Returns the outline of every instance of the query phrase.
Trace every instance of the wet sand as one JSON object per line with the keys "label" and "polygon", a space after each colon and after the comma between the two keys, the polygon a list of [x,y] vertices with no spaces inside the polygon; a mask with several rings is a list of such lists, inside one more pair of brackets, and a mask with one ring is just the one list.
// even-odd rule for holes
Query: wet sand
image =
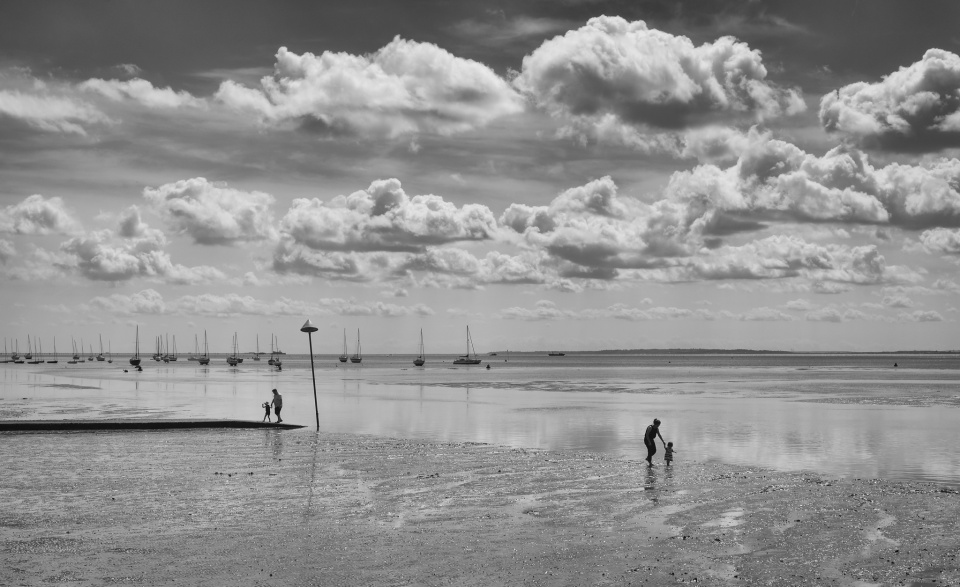
{"label": "wet sand", "polygon": [[353,435],[274,430],[180,430],[52,433],[0,433],[0,455],[6,468],[0,479],[0,584],[5,585],[366,585],[894,585],[960,585],[960,493],[934,484],[845,479],[685,461],[679,447],[674,467],[594,454],[515,449],[482,444],[422,442]]}

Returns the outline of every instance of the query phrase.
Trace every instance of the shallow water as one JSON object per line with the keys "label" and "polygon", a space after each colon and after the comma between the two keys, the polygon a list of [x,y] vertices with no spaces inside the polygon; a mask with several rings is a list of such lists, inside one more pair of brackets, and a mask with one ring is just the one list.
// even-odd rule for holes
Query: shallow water
{"label": "shallow water", "polygon": [[[807,470],[830,476],[934,481],[960,486],[960,362],[954,355],[652,355],[579,354],[562,357],[512,353],[507,356],[488,357],[482,366],[454,367],[451,357],[432,357],[425,368],[415,368],[407,356],[369,356],[361,368],[325,355],[316,357],[317,396],[320,427],[325,430],[451,441],[485,442],[520,447],[600,451],[639,460],[645,456],[641,437],[653,417],[661,418],[663,438],[675,443],[677,466],[686,459],[734,463],[783,470]],[[308,357],[287,355],[281,372],[248,359],[234,370],[217,357],[207,369],[188,361],[166,364],[144,361],[144,372],[124,372],[119,358],[115,364],[0,365],[0,419],[37,419],[123,417],[260,419],[271,388],[277,387],[285,397],[284,421],[315,427],[316,421]]]}

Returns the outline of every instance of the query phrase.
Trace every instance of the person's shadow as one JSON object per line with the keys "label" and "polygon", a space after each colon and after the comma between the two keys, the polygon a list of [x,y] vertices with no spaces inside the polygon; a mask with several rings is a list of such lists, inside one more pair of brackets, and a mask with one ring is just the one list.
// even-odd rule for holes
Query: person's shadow
{"label": "person's shadow", "polygon": [[650,467],[645,467],[644,483],[643,488],[645,497],[655,504],[658,502],[659,498],[658,475],[656,467]]}

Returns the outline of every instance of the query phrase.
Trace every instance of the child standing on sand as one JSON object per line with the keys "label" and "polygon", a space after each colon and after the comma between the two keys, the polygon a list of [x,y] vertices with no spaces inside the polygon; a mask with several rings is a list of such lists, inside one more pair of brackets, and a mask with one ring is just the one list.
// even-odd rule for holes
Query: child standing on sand
{"label": "child standing on sand", "polygon": [[674,453],[673,442],[668,442],[665,448],[665,452],[664,457],[666,464],[666,466],[670,466],[671,462],[672,462]]}
{"label": "child standing on sand", "polygon": [[271,411],[270,403],[268,402],[264,402],[261,406],[265,409],[265,413],[264,417],[262,421],[272,422],[271,421]]}

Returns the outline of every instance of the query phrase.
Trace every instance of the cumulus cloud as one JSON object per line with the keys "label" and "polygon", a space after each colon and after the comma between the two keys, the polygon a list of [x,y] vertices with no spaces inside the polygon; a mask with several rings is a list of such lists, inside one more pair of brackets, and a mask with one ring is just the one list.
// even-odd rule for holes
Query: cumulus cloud
{"label": "cumulus cloud", "polygon": [[898,318],[903,321],[918,322],[940,322],[945,320],[939,312],[933,311],[916,310],[916,311],[908,313],[902,313],[898,315]]}
{"label": "cumulus cloud", "polygon": [[168,310],[165,301],[160,293],[152,289],[146,289],[133,294],[113,294],[109,296],[98,296],[90,300],[89,304],[93,307],[113,314],[122,315],[147,314],[166,314]]}
{"label": "cumulus cloud", "polygon": [[4,239],[0,239],[0,264],[6,264],[8,261],[16,256],[16,250],[14,246],[11,242]]}
{"label": "cumulus cloud", "polygon": [[151,82],[139,78],[123,81],[115,79],[108,80],[93,78],[81,83],[78,88],[84,91],[97,93],[114,101],[132,100],[150,108],[178,108],[186,106],[195,107],[204,107],[206,102],[184,91],[178,92],[169,87],[163,88],[154,87]]}
{"label": "cumulus cloud", "polygon": [[261,300],[248,295],[232,294],[220,295],[208,294],[182,296],[170,304],[179,312],[184,314],[217,316],[230,315],[291,316],[316,315],[340,315],[389,317],[400,317],[416,315],[424,316],[433,314],[434,310],[423,304],[404,306],[376,301],[361,302],[353,299],[331,298],[323,298],[316,302],[299,300],[283,297],[273,300]]}
{"label": "cumulus cloud", "polygon": [[939,254],[954,255],[960,255],[960,230],[952,230],[941,228],[937,228],[925,231],[920,236],[920,241],[923,247],[927,252]]}
{"label": "cumulus cloud", "polygon": [[[101,230],[74,237],[62,243],[59,248],[60,256],[57,261],[63,268],[76,271],[85,278],[96,281],[120,282],[142,277],[159,280],[166,283],[183,285],[203,283],[226,279],[225,275],[215,267],[203,266],[189,267],[173,263],[168,253],[162,249],[168,244],[160,230],[152,229],[137,221],[138,233],[130,237],[119,236],[110,230]],[[121,219],[121,231],[129,229],[131,216],[129,212]]]}
{"label": "cumulus cloud", "polygon": [[362,56],[327,51],[318,56],[310,53],[299,55],[282,47],[277,51],[274,75],[262,78],[259,88],[250,88],[227,80],[220,87],[215,97],[230,108],[253,113],[266,123],[275,124],[289,123],[304,129],[327,134],[339,134],[394,137],[412,133],[429,132],[447,135],[480,127],[499,117],[519,112],[523,109],[523,101],[510,85],[486,66],[475,61],[459,58],[433,44],[410,41],[398,37],[378,51]]}
{"label": "cumulus cloud", "polygon": [[200,177],[165,184],[159,187],[144,189],[143,195],[163,216],[169,226],[192,237],[196,243],[206,245],[229,245],[244,242],[262,241],[276,238],[272,209],[274,199],[271,195],[258,191],[246,192],[228,187],[225,183],[210,182]]}
{"label": "cumulus cloud", "polygon": [[836,223],[894,225],[912,229],[937,226],[960,226],[960,159],[942,159],[917,165],[893,164],[880,168],[874,167],[865,153],[842,146],[831,150],[821,157],[809,154],[789,143],[774,139],[767,133],[751,131],[735,164],[726,168],[708,164],[672,175],[665,193],[666,197],[690,207],[700,207],[705,233],[718,235],[756,229],[769,222]]}
{"label": "cumulus cloud", "polygon": [[612,115],[625,124],[674,129],[705,123],[716,115],[743,114],[763,119],[803,111],[805,106],[797,90],[780,88],[766,80],[767,72],[759,52],[730,36],[697,47],[687,38],[648,28],[643,21],[630,22],[620,17],[601,16],[589,20],[585,26],[549,40],[524,58],[520,74],[514,81],[514,85],[553,115],[598,120],[605,115]]}
{"label": "cumulus cloud", "polygon": [[28,197],[21,202],[0,209],[0,232],[31,235],[60,233],[65,234],[77,229],[78,224],[67,210],[62,199],[58,197],[45,198],[41,195],[35,194]]}
{"label": "cumulus cloud", "polygon": [[461,241],[478,241],[490,239],[497,229],[496,219],[487,207],[479,204],[469,204],[458,207],[439,196],[427,195],[407,196],[397,179],[374,181],[369,187],[346,196],[337,196],[327,203],[317,199],[295,199],[280,224],[282,234],[293,242],[320,251],[424,251],[426,246]]}
{"label": "cumulus cloud", "polygon": [[848,85],[826,95],[821,99],[819,116],[822,125],[827,131],[836,132],[866,146],[903,151],[933,151],[948,147],[960,147],[960,56],[942,49],[929,49],[921,60],[890,74],[878,83],[860,82]]}
{"label": "cumulus cloud", "polygon": [[41,131],[86,136],[88,126],[109,123],[110,119],[95,106],[77,96],[75,91],[67,84],[48,83],[19,70],[0,71],[0,82],[3,86],[0,90],[0,118],[6,117],[20,121],[28,126]]}

